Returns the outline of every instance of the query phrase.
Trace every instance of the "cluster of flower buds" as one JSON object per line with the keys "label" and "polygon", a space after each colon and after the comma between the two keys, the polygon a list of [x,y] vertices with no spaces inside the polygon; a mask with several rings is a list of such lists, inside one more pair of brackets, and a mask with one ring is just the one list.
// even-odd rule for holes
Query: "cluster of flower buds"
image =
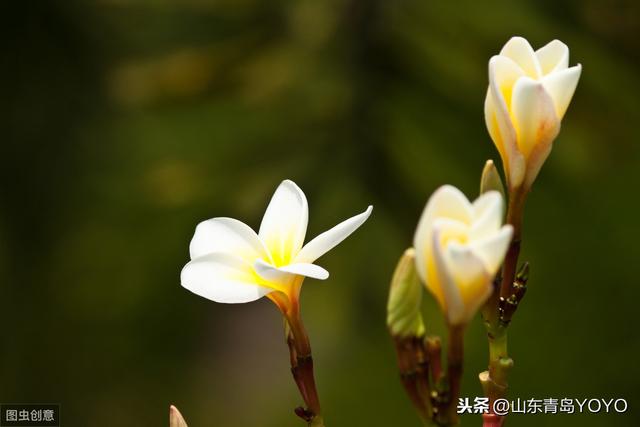
{"label": "cluster of flower buds", "polygon": [[[529,264],[525,263],[516,274],[520,243],[522,213],[526,196],[550,152],[581,74],[581,66],[568,67],[569,53],[566,45],[556,39],[535,52],[524,38],[514,36],[489,63],[489,85],[485,101],[485,118],[488,131],[501,157],[507,184],[506,193],[500,175],[492,160],[486,162],[481,178],[479,198],[472,203],[456,187],[445,185],[436,190],[427,203],[416,229],[412,249],[407,250],[400,262],[392,280],[388,305],[387,324],[395,343],[405,388],[422,418],[437,425],[454,425],[458,416],[450,409],[450,402],[457,400],[462,364],[462,331],[482,306],[490,342],[490,369],[479,375],[486,394],[492,399],[506,392],[506,376],[513,363],[506,353],[506,329],[527,288]],[[449,331],[446,375],[440,368],[440,355],[429,357],[423,337],[426,333],[420,310],[422,294],[415,274],[435,298],[443,312]],[[420,360],[425,355],[426,364],[437,367],[438,375],[430,375],[431,369],[406,362]],[[484,425],[500,425],[504,419],[488,413]],[[413,369],[418,376],[415,382],[406,382],[407,368]],[[422,380],[422,390],[430,390],[430,400],[419,394]],[[415,258],[415,272],[408,264]]]}

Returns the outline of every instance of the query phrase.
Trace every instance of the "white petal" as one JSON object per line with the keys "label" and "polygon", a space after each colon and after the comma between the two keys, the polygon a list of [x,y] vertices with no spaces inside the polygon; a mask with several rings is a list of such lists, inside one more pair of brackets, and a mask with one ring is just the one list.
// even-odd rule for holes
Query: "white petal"
{"label": "white petal", "polygon": [[552,142],[559,132],[560,122],[556,114],[553,101],[543,84],[527,77],[523,77],[517,81],[513,91],[512,112],[518,136],[518,146],[523,155],[527,158],[536,145],[546,146]]}
{"label": "white petal", "polygon": [[535,78],[541,77],[541,72],[540,65],[534,51],[526,39],[519,37],[513,37],[504,46],[500,53],[501,56],[505,56],[511,59],[520,66],[525,73],[530,77]]}
{"label": "white petal", "polygon": [[[497,108],[491,88],[489,87],[485,98],[484,109],[484,114],[486,126],[489,134],[500,154],[500,155],[504,162],[508,159],[503,135],[501,130]],[[508,120],[507,125],[512,130],[511,137],[515,142],[515,131]],[[501,119],[509,119],[508,114],[502,114]]]}
{"label": "white petal", "polygon": [[552,149],[553,144],[550,142],[545,145],[541,144],[535,147],[529,156],[527,160],[527,164],[526,179],[524,180],[524,184],[525,188],[530,188],[540,171],[544,163],[548,157]]}
{"label": "white petal", "polygon": [[501,194],[496,191],[490,191],[483,194],[473,202],[473,208],[475,217],[469,235],[470,241],[488,236],[496,232],[502,223],[503,207],[503,199]]}
{"label": "white petal", "polygon": [[473,216],[473,212],[471,204],[463,193],[455,187],[448,185],[444,185],[435,191],[428,201],[419,221],[414,237],[414,247],[416,251],[416,266],[419,274],[423,281],[426,281],[426,266],[424,261],[427,257],[428,246],[432,244],[432,238],[434,222],[436,219],[441,217],[459,221],[465,224],[470,224]]}
{"label": "white petal", "polygon": [[268,281],[273,281],[279,283],[288,283],[295,275],[308,277],[321,280],[326,280],[329,276],[329,272],[323,268],[313,264],[301,263],[291,264],[280,267],[276,267],[261,260],[256,260],[254,267],[259,276]]}
{"label": "white petal", "polygon": [[294,264],[290,264],[279,268],[280,271],[312,278],[320,280],[326,280],[329,276],[329,272],[325,269],[315,264],[299,263]]}
{"label": "white petal", "polygon": [[373,207],[369,206],[364,212],[344,221],[327,231],[322,233],[307,243],[298,254],[295,259],[295,263],[312,263],[317,259],[336,246],[357,229],[369,218]]}
{"label": "white petal", "polygon": [[491,137],[499,151],[507,173],[507,178],[510,184],[517,185],[524,178],[524,159],[518,149],[516,138],[516,131],[510,113],[513,88],[517,80],[525,75],[522,70],[512,59],[502,56],[493,56],[489,62],[489,87],[485,101],[485,121]]}
{"label": "white petal", "polygon": [[499,192],[494,190],[491,190],[484,193],[477,198],[472,204],[474,215],[476,219],[482,216],[489,211],[493,212],[496,207],[501,209],[503,200],[502,196]]}
{"label": "white petal", "polygon": [[506,108],[504,112],[507,115],[505,119],[508,120],[508,111],[510,110],[511,96],[514,84],[521,77],[525,76],[523,69],[512,59],[504,56],[496,55],[489,60],[489,73],[490,85],[497,100],[504,101]]}
{"label": "white petal", "polygon": [[502,264],[512,237],[513,231],[513,227],[509,224],[505,225],[492,235],[473,241],[470,245],[471,250],[482,260],[486,270],[491,276],[495,275]]}
{"label": "white petal", "polygon": [[213,253],[196,258],[189,262],[183,269],[181,273],[181,283],[183,287],[200,296],[221,303],[243,303],[256,300],[274,290],[257,284],[250,264],[241,258],[232,255],[221,253]]}
{"label": "white petal", "polygon": [[455,282],[462,301],[461,303],[462,309],[456,312],[449,313],[449,322],[453,324],[461,324],[468,323],[480,307],[487,299],[490,296],[492,288],[491,283],[491,277],[485,269],[482,260],[473,253],[468,246],[458,244],[454,242],[448,246],[446,253],[446,259]]}
{"label": "white petal", "polygon": [[545,88],[553,100],[557,116],[561,120],[565,113],[572,98],[581,74],[581,64],[576,65],[576,66],[545,76],[542,81]]}
{"label": "white petal", "polygon": [[554,40],[536,51],[535,53],[541,68],[542,74],[546,75],[556,71],[562,70],[568,68],[569,56],[569,50],[566,44],[558,40]]}
{"label": "white petal", "polygon": [[448,319],[451,324],[459,324],[464,317],[464,306],[461,294],[450,269],[450,266],[446,259],[447,255],[444,253],[445,249],[441,246],[441,228],[436,226],[433,231],[430,242],[435,271],[429,275],[433,277],[438,277],[438,283],[445,305],[444,309]]}
{"label": "white petal", "polygon": [[190,251],[191,259],[197,258],[203,255],[211,253],[222,252],[236,255],[251,262],[257,258],[261,258],[270,259],[267,251],[255,232],[247,225],[235,219],[221,217],[207,220],[202,222],[197,226],[193,237],[190,244]]}
{"label": "white petal", "polygon": [[438,217],[442,217],[458,221],[469,224],[473,216],[473,212],[472,205],[464,194],[460,190],[453,186],[449,185],[443,185],[434,192],[426,204],[421,220],[424,226],[430,226],[434,219]]}
{"label": "white petal", "polygon": [[[445,264],[442,264],[443,255],[441,253],[447,242],[452,241],[466,241],[468,236],[469,226],[461,221],[444,217],[438,217],[434,219],[431,229],[425,233],[425,238],[421,240],[420,248],[420,252],[416,251],[416,267],[419,275],[429,291],[435,296],[442,308],[446,311],[447,305],[447,298],[445,294],[445,286],[451,286],[451,278]],[[437,240],[433,239],[437,236]]]}
{"label": "white petal", "polygon": [[451,242],[447,247],[447,255],[446,259],[448,264],[449,270],[455,281],[462,289],[466,284],[475,282],[479,276],[487,275],[483,261],[472,251],[470,246],[460,244],[456,242]]}
{"label": "white petal", "polygon": [[308,207],[306,197],[302,191],[293,181],[285,180],[279,186],[275,192],[268,206],[262,221],[258,234],[270,252],[275,263],[279,265],[287,264],[292,260],[302,247],[306,232],[308,220]]}

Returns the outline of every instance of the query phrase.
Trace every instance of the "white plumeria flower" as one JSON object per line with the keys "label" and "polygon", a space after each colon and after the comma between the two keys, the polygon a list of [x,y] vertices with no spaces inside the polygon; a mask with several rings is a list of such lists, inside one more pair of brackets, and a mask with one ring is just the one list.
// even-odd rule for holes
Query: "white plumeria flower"
{"label": "white plumeria flower", "polygon": [[429,291],[434,295],[447,317],[449,324],[454,325],[466,324],[490,295],[492,291],[492,280],[502,263],[512,236],[513,229],[511,225],[502,225],[503,203],[501,194],[496,191],[488,191],[471,203],[460,190],[450,185],[446,185],[439,188],[429,199],[419,222],[414,238],[414,245],[416,253],[416,267],[419,275]]}
{"label": "white plumeria flower", "polygon": [[527,40],[521,37],[513,37],[505,45],[499,55],[493,56],[489,62],[489,86],[485,102],[485,120],[490,135],[500,153],[504,165],[508,183],[510,188],[521,187],[530,188],[551,150],[553,142],[560,130],[560,124],[575,91],[581,72],[581,64],[568,68],[569,50],[567,46],[558,40],[554,40],[535,52]]}
{"label": "white plumeria flower", "polygon": [[[235,219],[222,217],[206,220],[198,225],[190,245],[191,260],[183,269],[181,275],[181,285],[196,294],[214,301],[224,303],[242,303],[249,302],[278,291],[286,296],[284,304],[296,299],[303,279],[307,277],[323,280],[328,278],[329,274],[325,269],[312,263],[330,250],[352,233],[366,221],[373,209],[370,205],[366,211],[343,222],[316,237],[303,246],[308,222],[308,209],[306,195],[293,181],[285,180],[278,187],[268,206],[257,234],[249,226]],[[282,297],[273,300],[284,310]]]}

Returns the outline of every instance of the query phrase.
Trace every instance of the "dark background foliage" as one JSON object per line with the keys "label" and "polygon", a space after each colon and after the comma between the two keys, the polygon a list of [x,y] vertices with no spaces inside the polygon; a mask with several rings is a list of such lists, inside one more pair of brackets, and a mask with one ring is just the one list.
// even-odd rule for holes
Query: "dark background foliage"
{"label": "dark background foliage", "polygon": [[[514,416],[510,424],[521,426],[636,426],[640,420],[637,414],[640,344],[637,331],[638,279],[639,63],[640,8],[634,1],[497,2],[216,0],[158,1],[107,0],[90,1],[5,2],[2,6],[2,104],[0,232],[0,402],[60,402],[66,426],[165,426],[168,403],[178,404],[192,426],[300,426],[291,409],[301,403],[290,378],[280,316],[267,300],[238,306],[216,305],[179,287],[179,271],[188,258],[188,243],[197,222],[213,216],[232,216],[256,228],[269,198],[281,179],[292,178],[305,190],[310,204],[310,237],[373,204],[375,208],[369,223],[319,262],[333,274],[327,282],[306,281],[303,294],[304,315],[315,351],[319,387],[329,426],[419,425],[398,381],[392,346],[385,330],[385,308],[389,276],[402,250],[408,246],[426,198],[439,185],[450,182],[475,197],[484,160],[498,157],[484,127],[482,106],[487,84],[487,60],[513,35],[524,35],[536,48],[557,37],[571,46],[571,63],[583,63],[583,75],[552,154],[536,184],[526,211],[523,257],[532,263],[530,290],[512,325],[510,346],[516,365],[512,375],[512,397],[627,398],[628,414]],[[479,321],[467,333],[464,395],[481,395],[475,375],[486,366],[486,344]],[[441,330],[441,314],[428,297],[424,313],[432,333]],[[480,424],[478,417],[466,416],[465,425]]]}

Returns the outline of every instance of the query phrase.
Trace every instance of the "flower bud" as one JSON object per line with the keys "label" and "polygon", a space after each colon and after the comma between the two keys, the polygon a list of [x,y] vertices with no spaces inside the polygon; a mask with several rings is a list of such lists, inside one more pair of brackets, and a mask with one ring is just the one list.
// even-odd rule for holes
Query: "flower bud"
{"label": "flower bud", "polygon": [[504,200],[505,196],[505,192],[501,177],[493,161],[494,160],[487,160],[483,169],[481,177],[480,194],[483,194],[489,191],[495,191],[499,192]]}
{"label": "flower bud", "polygon": [[175,406],[171,405],[170,408],[170,427],[187,427],[187,425],[184,419],[179,411]]}
{"label": "flower bud", "polygon": [[446,316],[450,326],[467,324],[492,292],[492,281],[502,263],[512,236],[513,230],[512,225],[502,225],[503,198],[497,191],[490,191],[485,193],[472,203],[457,188],[446,185],[437,190],[428,201],[417,228],[414,239],[417,272],[429,291],[434,295]]}
{"label": "flower bud", "polygon": [[387,310],[387,324],[392,336],[396,337],[423,336],[425,332],[422,316],[420,312],[423,291],[416,272],[415,265],[415,249],[409,248],[404,253],[398,263],[392,279],[389,296]]}

